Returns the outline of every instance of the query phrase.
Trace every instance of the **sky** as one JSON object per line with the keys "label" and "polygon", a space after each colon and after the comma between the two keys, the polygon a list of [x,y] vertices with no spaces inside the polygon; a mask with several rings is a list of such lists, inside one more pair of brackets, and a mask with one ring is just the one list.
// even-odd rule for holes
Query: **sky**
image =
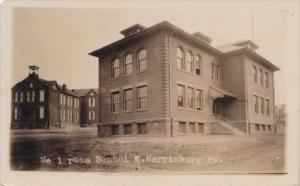
{"label": "sky", "polygon": [[290,37],[289,33],[290,27],[295,26],[298,16],[298,12],[293,3],[282,6],[276,1],[270,1],[265,5],[252,5],[240,3],[227,4],[221,6],[217,3],[199,2],[192,1],[185,3],[175,3],[170,2],[162,4],[158,3],[149,5],[148,4],[120,6],[106,6],[75,8],[62,7],[58,8],[54,7],[22,7],[14,8],[13,14],[12,73],[12,83],[14,84],[28,76],[28,65],[36,65],[40,67],[40,77],[47,80],[55,80],[60,84],[66,83],[69,88],[96,88],[98,81],[98,63],[97,58],[88,55],[88,53],[122,38],[120,31],[134,24],[138,23],[146,27],[151,26],[165,20],[175,25],[189,33],[200,31],[212,38],[212,45],[217,46],[243,39],[252,39],[260,48],[256,51],[281,69],[280,71],[275,73],[275,98],[276,104],[285,104],[285,94],[283,90],[285,85],[285,78],[287,74],[286,63],[298,63],[298,60],[292,61],[287,61],[287,56],[292,52],[297,52],[299,48],[292,48],[287,45],[294,40],[299,41],[297,37]]}

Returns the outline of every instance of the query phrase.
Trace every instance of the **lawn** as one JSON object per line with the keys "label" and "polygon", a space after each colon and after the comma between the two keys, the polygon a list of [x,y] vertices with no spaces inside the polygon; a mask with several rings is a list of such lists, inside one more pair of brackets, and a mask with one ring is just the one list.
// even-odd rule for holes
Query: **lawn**
{"label": "lawn", "polygon": [[192,172],[199,173],[284,173],[284,135],[245,136],[223,135],[216,135],[170,138],[131,137],[113,138],[97,138],[95,130],[83,131],[78,130],[71,132],[12,132],[11,165],[12,169],[17,170],[64,171],[121,172],[158,173],[165,172],[188,173]]}

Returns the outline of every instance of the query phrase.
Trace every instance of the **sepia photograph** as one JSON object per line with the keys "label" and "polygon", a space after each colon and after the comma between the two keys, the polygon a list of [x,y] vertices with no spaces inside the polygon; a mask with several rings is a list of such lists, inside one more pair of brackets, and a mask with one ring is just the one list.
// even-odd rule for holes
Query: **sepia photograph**
{"label": "sepia photograph", "polygon": [[[275,185],[275,179],[282,179],[276,184],[287,185],[296,184],[299,158],[299,119],[299,71],[299,22],[298,1],[247,1],[243,2],[235,1],[189,1],[185,2],[177,1],[120,2],[114,1],[53,3],[45,1],[18,4],[18,0],[1,7],[1,43],[10,43],[2,48],[1,69],[1,147],[5,152],[1,159],[7,166],[7,178],[28,173],[33,176],[42,174],[45,179],[52,174],[70,173],[79,177],[85,173],[101,176],[114,175],[170,176],[175,174],[178,180],[183,175],[202,176],[261,176],[256,180],[258,184]],[[7,179],[6,185],[31,185],[32,182],[21,182],[11,179]],[[131,180],[131,184],[114,181],[104,185],[138,185],[144,183]],[[194,182],[190,180],[186,185],[200,185],[211,182]],[[223,180],[218,185],[231,185],[238,184]],[[90,182],[81,180],[81,185]],[[35,185],[44,185],[36,181]],[[171,185],[170,181],[162,185]]]}

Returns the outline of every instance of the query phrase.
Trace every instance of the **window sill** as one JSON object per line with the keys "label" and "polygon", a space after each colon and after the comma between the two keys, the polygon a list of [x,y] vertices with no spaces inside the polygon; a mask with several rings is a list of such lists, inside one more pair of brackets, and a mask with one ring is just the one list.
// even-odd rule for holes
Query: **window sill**
{"label": "window sill", "polygon": [[125,113],[132,113],[134,111],[130,110],[132,111],[122,111]]}
{"label": "window sill", "polygon": [[131,74],[124,74],[123,77],[127,77],[133,75],[133,72],[129,73]]}
{"label": "window sill", "polygon": [[198,74],[191,72],[190,72],[180,69],[177,68],[177,71],[185,73],[199,78],[202,78],[203,74],[198,75]]}
{"label": "window sill", "polygon": [[176,107],[180,110],[188,111],[199,112],[203,112],[203,110],[199,110],[188,108],[180,107]]}
{"label": "window sill", "polygon": [[147,69],[145,70],[136,71],[135,74],[137,74],[147,72]]}
{"label": "window sill", "polygon": [[120,112],[113,112],[110,114],[117,115],[115,114],[120,114]]}
{"label": "window sill", "polygon": [[140,109],[136,110],[136,112],[140,112],[147,111],[147,109]]}

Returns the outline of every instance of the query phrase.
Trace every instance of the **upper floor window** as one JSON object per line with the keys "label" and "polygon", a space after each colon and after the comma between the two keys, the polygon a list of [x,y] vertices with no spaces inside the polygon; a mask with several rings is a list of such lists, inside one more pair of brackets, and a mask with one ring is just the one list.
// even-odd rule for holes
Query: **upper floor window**
{"label": "upper floor window", "polygon": [[190,108],[194,108],[194,89],[189,87],[187,89],[187,107]]}
{"label": "upper floor window", "polygon": [[95,107],[95,102],[96,102],[94,97],[91,97],[88,99],[89,107]]}
{"label": "upper floor window", "polygon": [[195,92],[195,102],[196,100],[195,104],[196,110],[200,110],[198,111],[202,110],[203,100],[203,91],[199,89],[198,88]]}
{"label": "upper floor window", "polygon": [[20,102],[23,102],[24,97],[24,93],[22,92],[20,92]]}
{"label": "upper floor window", "polygon": [[120,106],[120,94],[118,90],[117,92],[113,92],[111,95],[111,112],[116,113],[114,112],[119,112]]}
{"label": "upper floor window", "polygon": [[65,110],[64,109],[60,109],[60,119],[61,121],[65,121]]}
{"label": "upper floor window", "polygon": [[40,102],[44,102],[45,96],[45,91],[44,90],[40,90],[39,93],[39,98]]}
{"label": "upper floor window", "polygon": [[35,92],[33,91],[28,91],[26,92],[27,96],[27,102],[34,102],[35,100]]}
{"label": "upper floor window", "polygon": [[191,52],[187,52],[186,55],[186,70],[189,72],[193,72],[193,56]]}
{"label": "upper floor window", "polygon": [[116,58],[112,61],[112,65],[111,78],[116,78],[120,76],[120,60],[117,58]]}
{"label": "upper floor window", "polygon": [[74,101],[74,106],[77,108],[79,108],[79,99],[75,98]]}
{"label": "upper floor window", "polygon": [[30,83],[29,86],[31,88],[33,88],[33,83]]}
{"label": "upper floor window", "polygon": [[214,80],[215,78],[215,66],[217,66],[213,63],[212,62],[211,69],[211,79]]}
{"label": "upper floor window", "polygon": [[267,72],[265,72],[265,82],[266,88],[269,88],[269,76]]}
{"label": "upper floor window", "polygon": [[132,93],[132,89],[126,89],[128,90],[124,90],[124,111],[132,111],[132,100],[133,96]]}
{"label": "upper floor window", "polygon": [[266,114],[269,115],[270,115],[270,103],[269,99],[264,100],[266,101]]}
{"label": "upper floor window", "polygon": [[177,48],[176,53],[177,61],[176,59],[177,63],[176,61],[177,65],[177,68],[180,69],[184,70],[184,53],[182,48]]}
{"label": "upper floor window", "polygon": [[18,103],[19,97],[19,92],[15,92],[14,98],[14,102],[17,103]]}
{"label": "upper floor window", "polygon": [[95,118],[95,111],[89,111],[89,120],[94,120]]}
{"label": "upper floor window", "polygon": [[253,65],[252,72],[253,76],[253,80],[256,84],[257,80],[257,68],[254,66]]}
{"label": "upper floor window", "polygon": [[202,59],[198,54],[195,58],[195,72],[197,75],[201,75],[202,65]]}
{"label": "upper floor window", "polygon": [[216,72],[215,76],[216,78],[214,79],[219,80],[220,80],[220,69],[219,65],[216,65],[215,68],[215,74]]}
{"label": "upper floor window", "polygon": [[254,95],[254,104],[255,112],[258,113],[258,96]]}
{"label": "upper floor window", "polygon": [[147,69],[147,51],[145,49],[141,49],[138,53],[137,58],[138,56],[137,63],[137,69],[138,71],[142,71]]}
{"label": "upper floor window", "polygon": [[147,86],[140,86],[142,87],[138,87],[137,90],[137,95],[138,101],[137,106],[138,110],[142,110],[147,109]]}
{"label": "upper floor window", "polygon": [[78,122],[79,120],[79,115],[77,111],[74,112],[75,116],[75,121]]}
{"label": "upper floor window", "polygon": [[132,56],[131,54],[127,54],[125,57],[124,70],[124,75],[127,75],[132,73],[132,67],[133,69],[132,64],[133,61]]}
{"label": "upper floor window", "polygon": [[18,120],[18,108],[15,108],[14,111],[14,119],[17,120]]}
{"label": "upper floor window", "polygon": [[264,102],[265,104],[264,99],[263,97],[260,98],[261,102],[260,100],[261,104],[261,113],[264,114],[265,109]]}
{"label": "upper floor window", "polygon": [[264,82],[263,72],[260,68],[259,72],[260,84],[262,87],[264,83],[263,80]]}
{"label": "upper floor window", "polygon": [[65,105],[66,101],[65,97],[67,97],[63,94],[60,94],[60,103],[61,105]]}
{"label": "upper floor window", "polygon": [[177,85],[177,104],[179,107],[183,107],[184,105],[184,86],[180,85]]}

